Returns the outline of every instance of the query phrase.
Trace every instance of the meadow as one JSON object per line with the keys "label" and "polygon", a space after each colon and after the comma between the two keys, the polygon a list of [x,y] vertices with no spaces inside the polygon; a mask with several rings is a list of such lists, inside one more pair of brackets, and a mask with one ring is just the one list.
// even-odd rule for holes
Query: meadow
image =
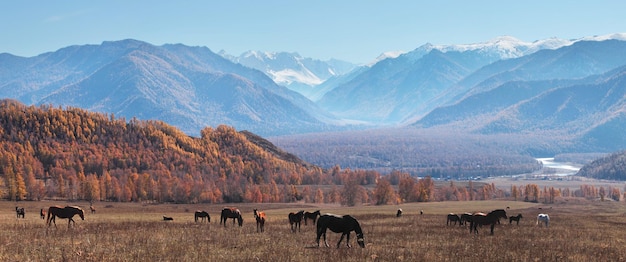
{"label": "meadow", "polygon": [[[89,213],[89,204],[85,202],[66,203],[61,201],[19,202],[0,201],[0,261],[622,261],[626,260],[626,203],[572,199],[561,199],[550,205],[509,201],[482,201],[415,203],[398,205],[344,207],[333,205],[285,204],[241,204],[236,206],[245,214],[243,227],[235,226],[230,219],[225,227],[219,224],[219,212],[224,205],[111,203],[95,202],[96,214]],[[300,232],[291,232],[287,217],[288,213],[300,210],[313,211],[318,209],[323,213],[350,214],[358,219],[365,234],[366,247],[360,249],[352,232],[350,242],[353,248],[347,248],[344,241],[339,249],[335,247],[340,235],[329,231],[326,236],[331,247],[317,247],[316,242],[315,226],[302,224]],[[505,221],[495,227],[495,235],[490,235],[488,227],[479,228],[479,234],[470,234],[468,227],[446,224],[446,215],[451,212],[487,211],[506,207],[508,215],[524,214],[519,226]],[[56,204],[82,206],[86,211],[85,220],[75,217],[76,225],[68,229],[66,219],[57,219],[57,226],[47,226],[39,216],[39,209]],[[268,218],[264,233],[257,233],[253,215],[254,208],[266,211]],[[211,223],[195,223],[193,214],[195,210],[207,210],[211,216]],[[552,219],[548,228],[536,225],[538,213],[548,213]],[[16,218],[15,205],[26,208],[26,218]],[[399,207],[404,211],[401,217],[394,216]],[[175,221],[163,221],[163,215],[173,217]]]}

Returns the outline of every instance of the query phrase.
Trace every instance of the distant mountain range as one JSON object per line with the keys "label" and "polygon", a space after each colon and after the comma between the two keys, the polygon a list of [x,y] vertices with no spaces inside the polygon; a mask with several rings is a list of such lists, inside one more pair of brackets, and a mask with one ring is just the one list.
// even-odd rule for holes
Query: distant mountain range
{"label": "distant mountain range", "polygon": [[438,45],[426,44],[406,53],[388,53],[367,65],[358,65],[336,60],[322,61],[290,53],[248,52],[236,57],[221,52],[217,54],[205,47],[193,47],[177,44],[158,46],[135,40],[104,42],[99,45],[72,46],[33,57],[20,57],[5,53],[0,54],[0,97],[16,99],[26,104],[47,104],[76,107],[113,114],[118,117],[162,120],[180,128],[188,134],[196,135],[203,127],[226,124],[264,136],[268,136],[389,126],[407,126],[415,128],[445,127],[480,134],[555,132],[566,135],[576,145],[583,145],[587,149],[607,150],[626,146],[626,139],[618,131],[624,122],[624,92],[622,76],[626,70],[626,33],[571,40],[549,39],[527,43],[508,36],[481,43],[461,45]]}
{"label": "distant mountain range", "polygon": [[232,61],[239,64],[262,71],[278,84],[300,93],[313,101],[319,92],[315,87],[323,83],[330,78],[343,75],[354,69],[356,65],[351,63],[334,59],[326,61],[317,60],[310,58],[305,58],[296,53],[249,51],[242,54],[237,57],[230,55],[221,50],[219,54]]}

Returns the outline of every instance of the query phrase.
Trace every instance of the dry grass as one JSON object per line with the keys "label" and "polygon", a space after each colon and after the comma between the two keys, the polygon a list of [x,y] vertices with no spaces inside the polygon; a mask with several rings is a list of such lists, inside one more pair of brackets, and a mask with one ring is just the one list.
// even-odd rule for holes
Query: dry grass
{"label": "dry grass", "polygon": [[[14,212],[15,202],[0,202],[0,235],[0,261],[7,261],[271,261],[621,261],[626,260],[626,205],[618,202],[591,202],[572,199],[548,206],[520,202],[500,201],[451,202],[408,204],[397,206],[368,206],[349,208],[329,205],[313,206],[286,204],[238,205],[244,213],[244,226],[240,228],[229,222],[225,228],[218,224],[221,205],[153,205],[109,203],[96,203],[97,214],[87,214],[84,221],[76,221],[76,227],[68,229],[66,220],[58,220],[58,228],[47,227],[38,215],[38,209],[55,203],[49,202],[19,202],[20,206],[26,206],[26,219],[17,219]],[[364,230],[367,246],[363,250],[356,245],[353,232],[351,242],[353,248],[316,247],[314,225],[302,226],[302,232],[291,233],[286,214],[302,209],[312,211],[319,209],[324,213],[353,214],[360,222]],[[519,226],[506,223],[497,226],[494,235],[490,236],[488,227],[479,229],[479,235],[470,234],[466,227],[446,226],[445,215],[450,212],[485,211],[509,206],[508,215],[524,214]],[[263,209],[269,215],[265,233],[257,233],[252,214],[253,208]],[[212,218],[210,225],[193,222],[193,212],[197,209],[208,210]],[[536,215],[541,212],[550,213],[552,225],[548,228],[535,226]],[[333,247],[341,235],[328,232],[328,241]],[[400,206],[405,214],[397,219],[394,212]],[[170,222],[161,221],[164,214],[175,218]],[[419,210],[424,210],[424,215],[419,215]]]}

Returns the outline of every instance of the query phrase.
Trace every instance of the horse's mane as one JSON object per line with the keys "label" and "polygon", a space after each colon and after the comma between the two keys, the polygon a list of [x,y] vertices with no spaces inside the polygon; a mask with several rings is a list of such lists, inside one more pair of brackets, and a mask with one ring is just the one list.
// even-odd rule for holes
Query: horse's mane
{"label": "horse's mane", "polygon": [[344,220],[348,220],[352,222],[354,227],[354,230],[357,235],[357,237],[361,237],[363,236],[363,232],[359,222],[355,218],[350,215],[344,215],[343,218]]}

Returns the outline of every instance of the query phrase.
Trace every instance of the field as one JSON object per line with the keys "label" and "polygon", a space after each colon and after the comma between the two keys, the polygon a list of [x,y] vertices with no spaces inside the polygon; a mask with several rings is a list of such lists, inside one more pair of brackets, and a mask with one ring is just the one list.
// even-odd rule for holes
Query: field
{"label": "field", "polygon": [[[15,202],[0,202],[0,241],[0,261],[622,261],[626,260],[626,204],[619,202],[597,202],[573,199],[560,199],[553,205],[506,201],[443,202],[409,204],[394,206],[364,206],[349,208],[329,205],[319,206],[299,204],[246,204],[237,206],[244,212],[244,227],[233,226],[230,219],[225,228],[219,224],[219,211],[223,205],[193,205],[113,203],[95,203],[96,213],[87,212],[83,221],[76,217],[76,226],[68,229],[66,219],[57,219],[57,226],[48,227],[39,217],[39,209],[54,204],[68,205],[64,202],[18,202],[27,210],[25,219],[15,217]],[[321,209],[322,213],[352,214],[359,220],[365,233],[366,248],[357,247],[354,232],[350,241],[352,248],[346,248],[345,239],[340,248],[335,247],[340,235],[328,231],[328,241],[331,247],[317,247],[315,239],[315,226],[302,224],[301,232],[291,233],[286,214],[302,209],[309,211]],[[470,234],[468,228],[446,224],[446,214],[451,212],[484,211],[507,207],[508,215],[524,214],[520,224],[509,225],[508,221],[496,226],[494,235],[489,235],[489,227],[480,228],[478,234]],[[265,233],[257,233],[252,212],[253,208],[263,209],[269,215]],[[197,209],[209,211],[212,223],[194,223],[193,212]],[[537,213],[548,213],[552,219],[548,228],[535,225]],[[404,210],[403,217],[394,217],[398,207]],[[70,203],[88,209],[88,202]],[[161,221],[164,215],[173,217],[175,221]]]}

